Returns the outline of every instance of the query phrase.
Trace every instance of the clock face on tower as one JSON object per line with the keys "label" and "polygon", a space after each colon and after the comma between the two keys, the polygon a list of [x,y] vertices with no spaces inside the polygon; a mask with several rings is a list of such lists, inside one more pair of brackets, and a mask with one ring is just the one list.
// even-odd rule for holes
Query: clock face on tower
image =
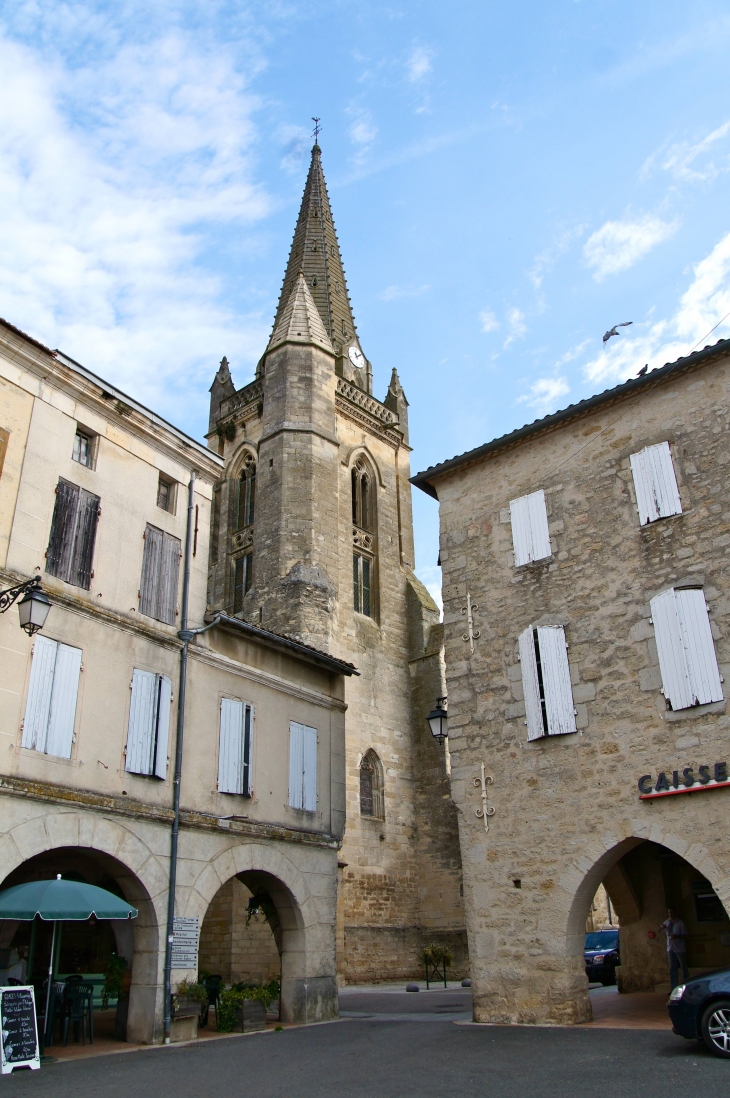
{"label": "clock face on tower", "polygon": [[349,358],[352,364],[359,369],[363,368],[365,364],[365,357],[360,349],[354,345],[350,347],[348,352]]}

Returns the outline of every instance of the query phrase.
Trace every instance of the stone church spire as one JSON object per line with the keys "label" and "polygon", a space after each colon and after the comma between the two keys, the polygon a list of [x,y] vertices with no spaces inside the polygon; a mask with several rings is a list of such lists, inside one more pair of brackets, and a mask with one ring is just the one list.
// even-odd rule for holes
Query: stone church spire
{"label": "stone church spire", "polygon": [[280,328],[283,315],[289,305],[301,274],[304,279],[338,359],[338,371],[367,391],[371,391],[371,370],[360,346],[346,285],[344,270],[322,167],[320,146],[316,144],[312,147],[311,162],[274,322],[272,337]]}

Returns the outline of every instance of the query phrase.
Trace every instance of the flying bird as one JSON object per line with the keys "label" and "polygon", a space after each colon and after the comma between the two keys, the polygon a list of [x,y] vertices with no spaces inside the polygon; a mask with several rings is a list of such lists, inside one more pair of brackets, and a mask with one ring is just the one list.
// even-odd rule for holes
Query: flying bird
{"label": "flying bird", "polygon": [[645,366],[641,368],[637,375],[637,377],[641,377],[645,375],[647,373],[648,369],[648,364],[645,365]]}
{"label": "flying bird", "polygon": [[619,336],[618,328],[628,326],[634,322],[624,322],[616,325],[614,327],[606,332],[603,337],[603,341],[604,345],[613,336]]}

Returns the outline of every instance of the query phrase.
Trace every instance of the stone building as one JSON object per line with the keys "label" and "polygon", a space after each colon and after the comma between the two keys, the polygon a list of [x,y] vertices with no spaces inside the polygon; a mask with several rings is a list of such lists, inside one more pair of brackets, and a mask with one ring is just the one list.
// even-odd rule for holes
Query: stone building
{"label": "stone building", "polygon": [[656,930],[672,905],[688,923],[690,972],[730,964],[730,880],[727,681],[730,664],[730,490],[725,470],[730,460],[730,341],[722,341],[417,474],[412,482],[439,500],[452,795],[458,810],[475,1011],[477,1021],[576,1023],[591,1017],[582,953],[586,916],[602,882],[620,923],[620,990],[652,989],[668,980],[665,938]]}
{"label": "stone building", "polygon": [[442,630],[436,605],[415,575],[409,474],[408,403],[394,367],[383,401],[373,396],[373,371],[356,330],[322,168],[320,147],[315,145],[271,336],[252,382],[237,391],[224,358],[212,384],[208,442],[224,460],[224,477],[215,491],[208,607],[311,644],[357,666],[361,677],[348,681],[346,730],[347,826],[340,859],[339,968],[342,979],[356,982],[418,975],[423,944],[447,942],[455,954],[455,974],[467,971],[456,818],[449,796],[446,754],[433,742],[424,719],[443,690]]}
{"label": "stone building", "polygon": [[[132,967],[127,1028],[128,1039],[149,1042],[161,1039],[175,747],[180,736],[181,626],[185,612],[185,575],[189,573],[187,626],[201,628],[206,618],[211,503],[224,460],[70,359],[0,321],[0,587],[3,591],[39,574],[52,605],[44,630],[31,639],[19,629],[17,607],[0,614],[0,884],[4,887],[60,873],[114,890],[140,910],[133,923],[63,926],[59,970],[101,976],[113,950]],[[356,673],[352,665],[299,641],[224,614],[208,619],[210,629],[189,641],[175,914],[202,924],[199,964],[217,968],[226,979],[281,975],[283,1018],[310,1021],[337,1016],[336,917],[338,858],[345,820],[345,680]],[[41,989],[50,950],[50,923],[0,925],[0,952],[13,945],[29,948],[30,975]],[[233,921],[227,938],[217,933],[221,915]],[[173,985],[194,972],[173,968]],[[234,968],[243,947],[249,969]]]}

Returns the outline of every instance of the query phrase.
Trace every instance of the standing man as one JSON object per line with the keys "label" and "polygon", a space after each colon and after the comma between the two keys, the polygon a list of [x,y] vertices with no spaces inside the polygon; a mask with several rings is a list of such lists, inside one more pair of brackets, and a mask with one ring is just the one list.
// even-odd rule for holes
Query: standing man
{"label": "standing man", "polygon": [[682,977],[682,982],[686,983],[689,978],[686,956],[686,941],[688,937],[688,932],[684,922],[673,908],[668,908],[667,913],[668,917],[659,929],[665,931],[667,938],[667,951],[669,964],[671,991],[678,985],[678,970],[681,965]]}

